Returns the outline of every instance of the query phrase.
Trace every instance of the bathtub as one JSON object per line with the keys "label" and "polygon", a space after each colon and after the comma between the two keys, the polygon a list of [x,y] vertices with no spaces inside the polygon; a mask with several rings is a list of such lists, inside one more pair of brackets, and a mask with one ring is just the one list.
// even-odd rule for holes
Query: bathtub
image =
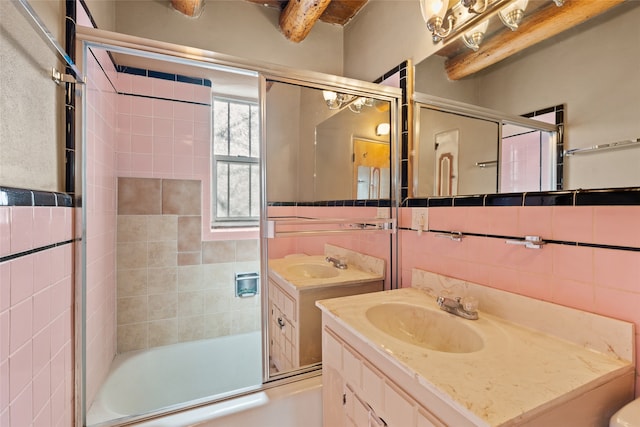
{"label": "bathtub", "polygon": [[87,414],[87,425],[98,425],[115,419],[131,417],[144,414],[152,414],[167,408],[174,409],[188,402],[217,399],[230,395],[259,388],[262,383],[262,352],[261,333],[258,331],[249,333],[177,344],[121,354],[114,359],[108,376],[98,392]]}

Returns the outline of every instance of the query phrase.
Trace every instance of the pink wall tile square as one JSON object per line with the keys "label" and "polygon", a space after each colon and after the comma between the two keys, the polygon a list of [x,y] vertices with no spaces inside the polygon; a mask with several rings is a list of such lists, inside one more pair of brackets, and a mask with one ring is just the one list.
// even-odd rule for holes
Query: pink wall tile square
{"label": "pink wall tile square", "polygon": [[178,140],[194,140],[194,125],[193,121],[178,120],[174,120],[174,137]]}
{"label": "pink wall tile square", "polygon": [[131,133],[138,135],[146,135],[150,136],[153,135],[153,120],[149,115],[149,117],[133,115],[131,117]]}
{"label": "pink wall tile square", "polygon": [[624,251],[596,248],[594,248],[594,263],[593,267],[594,273],[594,281],[597,286],[618,289],[636,293],[640,295],[640,252]]}
{"label": "pink wall tile square", "polygon": [[589,311],[593,311],[594,307],[594,298],[595,288],[592,283],[586,283],[568,279],[564,279],[553,276],[549,279],[552,285],[552,302],[569,307]]}
{"label": "pink wall tile square", "polygon": [[122,133],[118,132],[116,135],[116,141],[115,148],[116,152],[126,153],[131,151],[131,139],[132,137],[130,133]]}
{"label": "pink wall tile square", "polygon": [[555,240],[561,240],[574,242],[593,243],[593,207],[589,206],[579,206],[575,207],[569,206],[554,206],[552,209],[552,238]]}
{"label": "pink wall tile square", "polygon": [[153,150],[152,149],[153,145],[152,140],[152,136],[148,135],[137,135],[135,134],[131,136],[131,149],[132,153],[140,153],[151,154]]}
{"label": "pink wall tile square", "polygon": [[153,169],[153,154],[143,154],[133,153],[131,156],[131,169],[135,176],[142,177],[150,177]]}
{"label": "pink wall tile square", "polygon": [[10,306],[11,284],[11,262],[4,262],[0,264],[0,312],[7,310]]}
{"label": "pink wall tile square", "polygon": [[550,245],[545,247],[541,250],[550,250],[553,254],[553,270],[554,276],[563,279],[571,279],[586,283],[593,283],[594,273],[594,249],[589,247],[562,245]]}
{"label": "pink wall tile square", "polygon": [[212,100],[212,92],[211,87],[203,86],[194,86],[194,101],[197,102],[207,104],[211,104]]}
{"label": "pink wall tile square", "polygon": [[175,102],[173,108],[173,112],[174,114],[173,118],[177,120],[181,120],[193,122],[194,120],[194,105],[192,104],[179,102]]}
{"label": "pink wall tile square", "polygon": [[197,141],[202,141],[208,145],[212,142],[210,141],[211,129],[209,123],[202,123],[194,122],[194,139]]}
{"label": "pink wall tile square", "polygon": [[66,253],[71,251],[71,245],[64,245],[51,249],[51,282],[55,283],[63,279],[67,273],[69,266],[65,263],[70,262],[70,258]]}
{"label": "pink wall tile square", "polygon": [[550,301],[552,298],[552,285],[549,279],[550,276],[526,272],[520,272],[518,283],[518,293],[534,298],[545,301]]}
{"label": "pink wall tile square", "polygon": [[31,340],[33,328],[33,320],[32,299],[29,298],[17,304],[12,304],[10,311],[10,353],[14,353],[22,346]]}
{"label": "pink wall tile square", "polygon": [[[66,330],[69,326],[65,320],[65,315],[59,315],[58,317],[53,319],[50,325],[51,343],[51,354],[53,355],[52,362],[52,368],[55,368],[54,360],[58,358],[58,363],[62,366],[64,366],[64,352],[61,351],[65,343],[65,339],[67,334]],[[63,370],[54,369],[57,377],[59,377],[59,382],[63,375]]]}
{"label": "pink wall tile square", "polygon": [[[133,93],[133,78],[132,80],[133,75],[125,73],[117,73],[116,86],[119,92],[129,93]],[[124,97],[126,96],[121,96]]]}
{"label": "pink wall tile square", "polygon": [[[0,313],[0,363],[3,363],[7,361],[10,353],[10,310],[2,310]],[[6,397],[6,395],[3,395],[2,398]],[[2,378],[8,378],[7,376]]]}
{"label": "pink wall tile square", "polygon": [[10,299],[12,307],[13,306],[28,298],[33,294],[34,284],[34,255],[27,255],[15,259],[10,262],[11,270],[11,299]]}
{"label": "pink wall tile square", "polygon": [[194,175],[199,177],[204,180],[208,177],[209,173],[210,161],[208,157],[193,157],[193,169]]}
{"label": "pink wall tile square", "polygon": [[153,78],[152,81],[152,91],[153,95],[157,97],[168,98],[173,98],[174,94],[174,88],[175,82],[169,80]]}
{"label": "pink wall tile square", "polygon": [[163,174],[173,174],[173,155],[157,155],[153,154],[153,173],[155,177],[157,173]]}
{"label": "pink wall tile square", "polygon": [[153,117],[153,101],[151,98],[141,97],[132,97],[131,102],[131,116],[136,116]]}
{"label": "pink wall tile square", "polygon": [[33,227],[34,215],[32,207],[11,207],[11,235],[10,239],[11,243],[11,253],[16,253],[28,250],[33,248]]}
{"label": "pink wall tile square", "polygon": [[51,207],[34,207],[33,227],[34,239],[33,244],[34,248],[46,246],[52,243],[51,238],[51,228],[52,224],[51,211]]}
{"label": "pink wall tile square", "polygon": [[534,206],[532,207],[520,207],[518,214],[519,221],[518,225],[519,229],[517,236],[525,236],[529,235],[540,236],[544,239],[551,239],[552,233],[552,208],[544,206]]}
{"label": "pink wall tile square", "polygon": [[34,294],[32,299],[33,307],[33,325],[32,323],[33,334],[36,334],[49,324],[51,317],[51,299],[52,294],[48,288]]}
{"label": "pink wall tile square", "polygon": [[51,254],[50,250],[45,250],[32,255],[34,259],[33,268],[33,293],[38,292],[45,288],[51,284]]}
{"label": "pink wall tile square", "polygon": [[172,120],[170,120],[159,118],[153,118],[153,135],[157,137],[169,137],[173,138],[174,134],[174,125]]}
{"label": "pink wall tile square", "polygon": [[153,140],[152,145],[153,154],[158,154],[171,155],[173,152],[173,141],[172,137],[168,137],[154,136]]}
{"label": "pink wall tile square", "polygon": [[27,384],[24,390],[18,395],[14,396],[15,400],[11,404],[9,409],[10,413],[11,425],[20,426],[30,426],[33,418],[32,399],[32,389],[31,384]]}
{"label": "pink wall tile square", "polygon": [[640,206],[596,206],[593,208],[594,218],[594,240],[599,243],[613,245],[636,247],[640,247],[640,226],[638,225],[640,218]]}
{"label": "pink wall tile square", "polygon": [[131,77],[132,84],[132,88],[131,93],[136,94],[149,96],[153,95],[152,81],[153,80],[145,76],[141,76],[133,75]]}
{"label": "pink wall tile square", "polygon": [[187,139],[175,139],[173,149],[173,154],[177,156],[193,156],[194,152],[194,141]]}
{"label": "pink wall tile square", "polygon": [[200,106],[196,105],[194,109],[194,121],[199,123],[203,123],[210,124],[211,118],[212,110],[210,106]]}
{"label": "pink wall tile square", "polygon": [[511,236],[517,236],[519,229],[519,215],[520,207],[510,207],[487,207],[481,214],[489,216],[489,229],[485,232],[488,234]]}
{"label": "pink wall tile square", "polygon": [[30,341],[12,353],[9,358],[9,374],[10,391],[9,395],[11,400],[14,400],[24,389],[30,382],[32,378],[32,346]]}
{"label": "pink wall tile square", "polygon": [[455,231],[464,230],[466,227],[466,220],[468,212],[465,208],[442,207],[429,209],[428,225],[430,229],[448,231]]}
{"label": "pink wall tile square", "polygon": [[132,101],[133,97],[125,95],[118,95],[117,98],[117,103],[116,107],[117,109],[117,113],[124,114],[131,114],[132,110]]}
{"label": "pink wall tile square", "polygon": [[49,364],[51,353],[51,338],[49,326],[47,326],[33,336],[32,344],[33,348],[33,371],[38,372]]}
{"label": "pink wall tile square", "polygon": [[[487,233],[490,225],[491,213],[492,208],[488,207],[471,207],[467,208],[462,208],[467,211],[466,229],[464,231],[470,232],[481,233]],[[456,209],[462,209],[461,207]]]}
{"label": "pink wall tile square", "polygon": [[[61,242],[70,239],[71,235],[67,236],[67,233],[71,233],[72,224],[71,223],[72,209],[63,207],[53,207],[51,210],[51,238],[52,242]],[[67,209],[69,212],[69,220],[67,225],[67,220],[66,213]]]}
{"label": "pink wall tile square", "polygon": [[34,372],[34,376],[32,385],[33,397],[33,409],[35,415],[39,414],[42,409],[46,406],[50,398],[50,370],[48,365],[39,372]]}
{"label": "pink wall tile square", "polygon": [[116,130],[118,133],[129,134],[131,133],[131,115],[127,114],[117,114],[116,121]]}
{"label": "pink wall tile square", "polygon": [[128,172],[132,170],[132,161],[130,153],[116,153],[116,169],[119,173],[124,172]]}
{"label": "pink wall tile square", "polygon": [[208,142],[203,142],[195,140],[194,145],[193,144],[194,150],[194,155],[196,156],[209,158],[210,154],[210,143]]}
{"label": "pink wall tile square", "polygon": [[635,293],[619,290],[607,288],[595,287],[595,311],[600,314],[610,317],[635,323],[637,328],[640,324],[640,310],[637,309],[640,307],[640,293]]}
{"label": "pink wall tile square", "polygon": [[157,118],[172,119],[173,117],[173,106],[174,102],[168,100],[164,100],[154,99],[153,102],[153,116]]}
{"label": "pink wall tile square", "polygon": [[175,99],[186,101],[191,101],[191,102],[195,101],[195,97],[194,92],[196,86],[192,84],[180,82],[176,82],[174,85],[174,93]]}
{"label": "pink wall tile square", "polygon": [[[0,360],[0,378],[2,378],[2,381],[0,381],[0,414],[7,412],[8,414],[9,401],[9,369],[8,356],[7,359]],[[0,418],[0,425],[5,426],[9,426],[8,415],[5,420],[5,417]]]}
{"label": "pink wall tile square", "polygon": [[11,253],[10,241],[11,229],[11,212],[9,207],[0,206],[0,256],[5,256]]}

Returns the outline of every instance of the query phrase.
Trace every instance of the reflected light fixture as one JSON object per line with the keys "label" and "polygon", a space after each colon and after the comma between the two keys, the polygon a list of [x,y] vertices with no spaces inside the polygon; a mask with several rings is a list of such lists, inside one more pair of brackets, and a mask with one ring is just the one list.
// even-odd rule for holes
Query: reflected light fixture
{"label": "reflected light fixture", "polygon": [[498,12],[500,18],[505,25],[513,31],[517,30],[518,27],[524,15],[524,11],[526,8],[529,0],[517,0]]}
{"label": "reflected light fixture", "polygon": [[489,23],[489,19],[482,21],[481,23],[462,35],[462,40],[466,46],[475,51],[479,49],[480,44],[481,44],[488,27]]}
{"label": "reflected light fixture", "polygon": [[390,124],[388,123],[379,123],[376,127],[375,132],[377,136],[382,136],[389,135],[390,131]]}
{"label": "reflected light fixture", "polygon": [[[452,31],[454,22],[454,18],[452,14],[447,14],[449,0],[420,0],[421,13],[429,31],[431,32],[434,43],[448,36]],[[446,28],[445,25],[445,14],[446,16]]]}
{"label": "reflected light fixture", "polygon": [[326,104],[330,110],[336,110],[342,108],[346,104],[351,101],[356,97],[356,96],[339,93],[333,91],[323,90],[322,94]]}

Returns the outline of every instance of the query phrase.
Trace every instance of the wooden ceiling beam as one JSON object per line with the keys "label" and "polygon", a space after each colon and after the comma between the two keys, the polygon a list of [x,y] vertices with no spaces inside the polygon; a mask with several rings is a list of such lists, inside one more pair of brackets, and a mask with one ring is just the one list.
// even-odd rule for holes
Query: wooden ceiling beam
{"label": "wooden ceiling beam", "polygon": [[469,51],[451,58],[445,62],[445,68],[449,79],[458,80],[471,75],[535,44],[558,34],[606,11],[623,2],[625,0],[566,0],[562,7],[557,7],[552,3],[535,14],[525,19],[516,31],[506,29],[485,41],[477,52]]}
{"label": "wooden ceiling beam", "polygon": [[288,40],[298,43],[303,40],[308,35],[316,21],[318,20],[329,4],[331,0],[290,0],[287,5],[280,15],[279,23],[281,31]]}
{"label": "wooden ceiling beam", "polygon": [[197,17],[201,14],[204,4],[204,0],[171,0],[170,2],[172,7],[176,10],[185,15],[189,17]]}

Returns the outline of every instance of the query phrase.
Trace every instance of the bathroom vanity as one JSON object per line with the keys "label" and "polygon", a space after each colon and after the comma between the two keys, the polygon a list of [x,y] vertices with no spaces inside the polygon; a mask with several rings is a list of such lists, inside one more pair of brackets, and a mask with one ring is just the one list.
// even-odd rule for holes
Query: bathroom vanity
{"label": "bathroom vanity", "polygon": [[326,261],[326,256],[295,256],[269,261],[269,306],[270,348],[271,364],[279,371],[289,370],[322,361],[321,312],[315,305],[316,300],[340,297],[383,290],[384,271],[366,271],[360,266],[347,262],[347,268],[341,269]]}
{"label": "bathroom vanity", "polygon": [[[494,295],[504,291],[490,290],[490,294],[476,294],[480,303],[479,320],[467,320],[439,310],[435,297],[424,290],[408,288],[320,301],[316,304],[322,310],[323,340],[323,414],[325,426],[366,426],[415,427],[438,426],[604,426],[613,412],[632,399],[635,379],[632,361],[634,333],[632,324],[511,294],[507,297]],[[496,315],[483,310],[483,299],[487,302],[491,311],[499,300],[515,304]],[[528,324],[519,323],[517,317],[528,312]]]}

